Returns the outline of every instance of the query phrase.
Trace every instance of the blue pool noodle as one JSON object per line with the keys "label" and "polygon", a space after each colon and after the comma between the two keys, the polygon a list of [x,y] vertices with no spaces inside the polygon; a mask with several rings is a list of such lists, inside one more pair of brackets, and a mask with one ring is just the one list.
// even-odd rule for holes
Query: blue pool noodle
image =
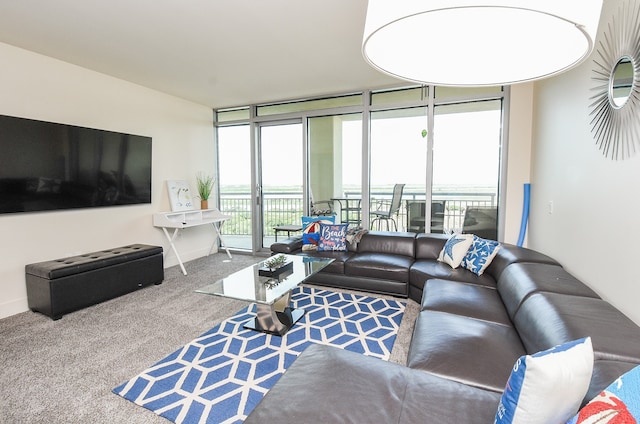
{"label": "blue pool noodle", "polygon": [[524,194],[523,205],[522,218],[520,232],[517,244],[520,248],[523,244],[526,232],[528,220],[529,213],[530,199],[530,183],[524,183]]}

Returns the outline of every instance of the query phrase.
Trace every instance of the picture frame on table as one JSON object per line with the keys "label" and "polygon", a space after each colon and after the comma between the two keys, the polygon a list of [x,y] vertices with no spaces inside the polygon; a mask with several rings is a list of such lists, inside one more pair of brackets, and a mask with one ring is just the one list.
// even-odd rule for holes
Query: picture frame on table
{"label": "picture frame on table", "polygon": [[193,210],[194,206],[193,197],[188,182],[184,180],[167,180],[167,188],[172,211],[178,211]]}

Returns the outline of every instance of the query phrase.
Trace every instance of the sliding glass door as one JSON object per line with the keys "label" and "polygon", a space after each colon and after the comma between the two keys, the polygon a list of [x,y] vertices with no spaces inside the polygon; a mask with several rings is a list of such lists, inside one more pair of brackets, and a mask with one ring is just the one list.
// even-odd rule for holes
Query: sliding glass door
{"label": "sliding glass door", "polygon": [[[275,227],[299,224],[303,211],[303,157],[302,124],[298,123],[264,125],[258,126],[255,148],[252,149],[251,125],[240,125],[219,127],[217,135],[218,153],[218,170],[220,201],[220,211],[233,217],[222,226],[226,244],[230,248],[253,251],[268,249],[275,240]],[[256,158],[256,166],[251,166],[254,162],[252,158]]]}
{"label": "sliding glass door", "polygon": [[336,115],[308,118],[309,160],[309,204],[316,206],[315,210],[331,209],[331,213],[335,214],[337,222],[347,223],[355,227],[361,225],[362,169],[362,114],[356,114]]}
{"label": "sliding glass door", "polygon": [[225,222],[221,229],[227,247],[246,250],[252,250],[253,221],[252,216],[252,203],[251,147],[250,124],[225,127],[219,127],[217,132],[218,160],[218,178],[220,199],[218,208],[224,213],[232,216],[231,220]]}
{"label": "sliding glass door", "polygon": [[291,123],[289,124],[263,125],[259,127],[259,155],[258,197],[259,201],[258,208],[261,218],[261,249],[268,249],[275,240],[275,227],[299,224],[303,211],[303,132],[301,123]]}
{"label": "sliding glass door", "polygon": [[434,116],[434,149],[433,156],[432,203],[440,206],[442,213],[442,226],[444,232],[460,232],[473,233],[481,237],[497,240],[498,222],[498,186],[499,178],[502,117],[500,100],[487,101],[436,106]]}
{"label": "sliding glass door", "polygon": [[[380,230],[425,232],[425,199],[427,175],[427,107],[417,107],[375,112],[371,114],[370,186],[370,207],[372,228]],[[399,189],[393,189],[401,185]]]}

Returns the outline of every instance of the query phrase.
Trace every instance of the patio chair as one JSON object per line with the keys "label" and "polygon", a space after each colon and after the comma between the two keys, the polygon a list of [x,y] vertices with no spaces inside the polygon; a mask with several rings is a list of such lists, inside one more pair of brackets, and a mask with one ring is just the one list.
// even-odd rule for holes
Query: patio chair
{"label": "patio chair", "polygon": [[470,233],[486,239],[497,240],[497,222],[498,212],[497,207],[473,207],[466,210],[463,223],[463,233]]}
{"label": "patio chair", "polygon": [[[376,216],[371,222],[371,228],[373,229],[375,222],[377,231],[381,229],[381,223],[384,219],[387,231],[390,231],[389,221],[391,221],[396,231],[398,231],[397,221],[393,217],[398,213],[401,203],[402,194],[405,184],[395,184],[392,197],[390,202],[378,202],[378,210],[371,211],[371,215]],[[380,209],[385,206],[389,207],[386,209]]]}
{"label": "patio chair", "polygon": [[321,200],[315,201],[312,193],[310,190],[310,216],[329,216],[335,214],[332,200]]}

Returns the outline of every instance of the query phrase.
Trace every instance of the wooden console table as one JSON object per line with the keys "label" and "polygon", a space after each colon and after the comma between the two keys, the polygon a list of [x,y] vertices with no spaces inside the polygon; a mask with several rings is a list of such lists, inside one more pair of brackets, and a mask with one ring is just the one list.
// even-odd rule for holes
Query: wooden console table
{"label": "wooden console table", "polygon": [[[218,238],[221,245],[225,250],[229,258],[233,258],[225,244],[219,229],[223,223],[231,218],[231,216],[222,214],[218,209],[206,209],[204,210],[192,210],[184,211],[155,213],[153,216],[153,225],[162,229],[178,261],[184,275],[188,275],[174,242],[180,229],[210,224],[213,227],[215,235],[214,240],[207,254],[208,255],[214,247]],[[172,234],[167,230],[172,227],[174,230]]]}

